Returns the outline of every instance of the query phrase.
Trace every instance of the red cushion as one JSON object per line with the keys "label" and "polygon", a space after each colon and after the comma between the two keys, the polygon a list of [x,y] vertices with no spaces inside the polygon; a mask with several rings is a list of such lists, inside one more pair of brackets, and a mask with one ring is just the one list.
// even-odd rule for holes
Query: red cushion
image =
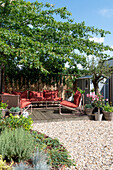
{"label": "red cushion", "polygon": [[44,93],[44,97],[47,99],[52,98],[57,98],[58,96],[58,90],[51,91],[49,90],[44,90],[43,93]]}
{"label": "red cushion", "polygon": [[12,91],[12,94],[17,95],[21,95],[21,92]]}
{"label": "red cushion", "polygon": [[69,102],[70,101],[63,100],[60,104],[65,106],[73,108],[77,108],[78,106],[73,103]]}
{"label": "red cushion", "polygon": [[23,91],[25,92],[21,92],[20,96],[22,97],[20,98],[26,98],[27,100],[27,92],[29,91]]}
{"label": "red cushion", "polygon": [[32,103],[27,99],[26,100],[24,99],[25,100],[21,99],[20,104],[20,108],[24,108],[30,104]]}
{"label": "red cushion", "polygon": [[77,90],[74,96],[74,104],[77,105],[78,108],[80,101],[81,97],[81,93]]}
{"label": "red cushion", "polygon": [[13,94],[2,92],[2,94],[7,95],[11,95]]}
{"label": "red cushion", "polygon": [[36,97],[42,97],[43,99],[43,92],[30,91],[29,94],[29,98],[31,99],[32,98],[36,98],[34,97],[38,98]]}
{"label": "red cushion", "polygon": [[42,97],[37,97],[33,98],[30,98],[31,103],[33,101],[45,101],[46,99]]}
{"label": "red cushion", "polygon": [[26,98],[27,100],[27,91],[21,92],[12,91],[13,94],[16,95],[20,95],[21,98]]}

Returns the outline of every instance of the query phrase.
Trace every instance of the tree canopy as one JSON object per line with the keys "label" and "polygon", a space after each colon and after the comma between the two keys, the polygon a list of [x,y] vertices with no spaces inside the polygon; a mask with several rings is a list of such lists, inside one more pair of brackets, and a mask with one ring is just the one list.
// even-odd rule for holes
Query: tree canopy
{"label": "tree canopy", "polygon": [[[88,39],[93,35],[97,35],[103,37],[110,32],[100,29],[96,29],[93,27],[87,27],[84,22],[80,23],[74,22],[71,18],[71,13],[67,11],[66,7],[58,8],[56,9],[53,5],[48,3],[44,4],[37,1],[35,2],[27,2],[23,0],[0,0],[0,65],[7,65],[11,63],[17,64],[24,64],[30,67],[34,67],[45,73],[50,72],[54,72],[56,68],[61,68],[60,71],[66,68],[64,64],[68,62],[69,65],[73,65],[79,63],[85,67],[86,59],[85,55],[89,55],[91,54],[103,56],[103,51],[110,50],[110,46],[105,46],[101,43],[97,43]],[[55,18],[55,15],[59,15],[62,21],[57,21]],[[76,48],[79,52],[79,54],[75,52]]]}

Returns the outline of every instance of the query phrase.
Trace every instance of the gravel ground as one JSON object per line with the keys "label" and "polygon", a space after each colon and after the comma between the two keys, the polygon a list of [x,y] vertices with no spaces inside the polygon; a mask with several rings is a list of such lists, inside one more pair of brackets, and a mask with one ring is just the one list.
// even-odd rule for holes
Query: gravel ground
{"label": "gravel ground", "polygon": [[[40,123],[34,123],[33,125],[33,129],[41,132],[53,138],[58,138],[64,145],[70,153],[71,157],[75,160],[76,164],[76,169],[81,170],[113,170],[113,121],[100,121],[102,122],[97,121],[83,120],[76,121],[72,120],[73,121],[48,122]],[[69,170],[73,169],[75,168],[69,168]]]}

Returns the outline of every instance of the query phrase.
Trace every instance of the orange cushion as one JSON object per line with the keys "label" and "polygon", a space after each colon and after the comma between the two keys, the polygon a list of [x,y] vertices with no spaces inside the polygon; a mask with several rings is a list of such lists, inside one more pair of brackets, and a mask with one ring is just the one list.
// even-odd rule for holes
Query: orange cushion
{"label": "orange cushion", "polygon": [[60,103],[60,104],[65,106],[73,108],[77,108],[78,106],[71,102],[64,100]]}

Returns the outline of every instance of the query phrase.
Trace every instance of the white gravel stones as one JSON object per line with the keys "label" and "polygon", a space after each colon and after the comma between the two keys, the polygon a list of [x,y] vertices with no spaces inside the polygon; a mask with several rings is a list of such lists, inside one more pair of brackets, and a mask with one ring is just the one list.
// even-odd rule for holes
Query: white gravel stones
{"label": "white gravel stones", "polygon": [[67,149],[70,153],[71,157],[75,160],[76,164],[76,169],[81,170],[113,170],[113,122],[111,121],[100,121],[102,122],[97,121],[83,120],[77,121],[71,120],[73,121],[64,121],[54,122],[34,123],[33,125],[33,129],[41,132],[53,138],[58,138],[60,141]]}

